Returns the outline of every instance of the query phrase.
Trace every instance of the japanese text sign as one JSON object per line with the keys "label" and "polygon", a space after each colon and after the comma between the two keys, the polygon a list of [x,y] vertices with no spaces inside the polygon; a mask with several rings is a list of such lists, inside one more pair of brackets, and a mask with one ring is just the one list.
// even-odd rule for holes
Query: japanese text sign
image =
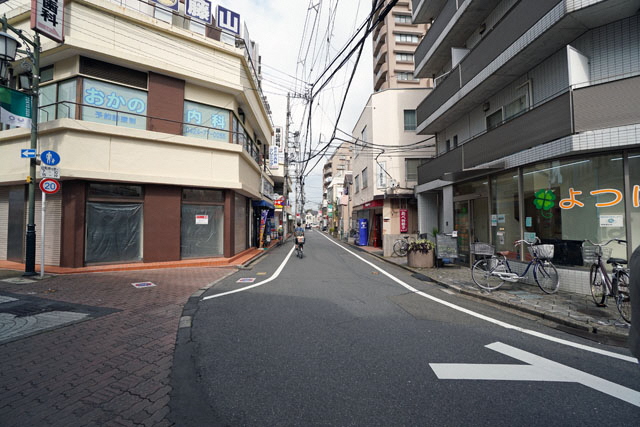
{"label": "japanese text sign", "polygon": [[31,28],[37,32],[51,39],[60,43],[64,43],[64,0],[31,0]]}
{"label": "japanese text sign", "polygon": [[212,5],[210,0],[186,0],[186,9],[185,13],[193,18],[197,19],[206,23],[211,24],[212,20]]}
{"label": "japanese text sign", "polygon": [[408,231],[408,210],[406,209],[400,209],[399,211],[400,227],[400,232],[403,233],[407,233]]}

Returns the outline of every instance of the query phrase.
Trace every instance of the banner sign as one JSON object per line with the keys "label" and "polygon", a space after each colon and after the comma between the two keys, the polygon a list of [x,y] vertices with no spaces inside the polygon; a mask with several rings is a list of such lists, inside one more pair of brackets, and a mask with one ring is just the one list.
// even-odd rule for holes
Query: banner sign
{"label": "banner sign", "polygon": [[179,8],[179,0],[153,0],[154,2],[159,4],[168,9],[169,9],[173,10],[177,12]]}
{"label": "banner sign", "polygon": [[64,43],[64,0],[31,0],[31,28],[35,31],[51,39],[60,43]]}
{"label": "banner sign", "polygon": [[277,146],[270,146],[269,149],[269,165],[270,169],[278,169],[279,165],[279,150]]}
{"label": "banner sign", "polygon": [[239,36],[240,34],[240,15],[237,13],[225,8],[221,6],[217,6],[217,26],[223,30],[225,30]]}
{"label": "banner sign", "polygon": [[209,24],[213,23],[212,22],[212,5],[210,0],[186,0],[186,9],[185,13],[189,16]]}
{"label": "banner sign", "polygon": [[32,97],[21,92],[4,87],[0,87],[0,121],[1,123],[17,127],[31,127],[32,101]]}
{"label": "banner sign", "polygon": [[269,211],[267,210],[261,210],[260,223],[259,236],[260,238],[259,247],[263,248],[265,235],[264,232],[265,231],[267,218]]}
{"label": "banner sign", "polygon": [[407,233],[408,231],[408,210],[406,209],[400,209],[399,211],[400,225],[400,232],[403,233]]}

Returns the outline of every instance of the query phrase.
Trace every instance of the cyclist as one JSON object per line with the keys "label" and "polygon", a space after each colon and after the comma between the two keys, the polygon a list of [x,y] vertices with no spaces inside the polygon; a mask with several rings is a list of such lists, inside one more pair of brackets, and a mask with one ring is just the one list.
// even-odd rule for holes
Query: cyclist
{"label": "cyclist", "polygon": [[294,231],[294,239],[295,245],[297,250],[302,250],[304,245],[305,237],[304,227],[302,227],[302,225],[300,221],[298,221],[296,227]]}

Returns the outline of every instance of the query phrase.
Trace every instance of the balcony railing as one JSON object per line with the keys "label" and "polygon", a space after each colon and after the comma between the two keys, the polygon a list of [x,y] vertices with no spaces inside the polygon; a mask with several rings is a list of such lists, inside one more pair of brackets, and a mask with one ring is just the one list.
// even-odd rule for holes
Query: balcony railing
{"label": "balcony railing", "polygon": [[44,123],[55,119],[66,118],[121,127],[167,133],[202,139],[226,142],[242,145],[245,150],[258,164],[262,166],[261,155],[258,145],[243,132],[235,132],[230,130],[211,127],[190,123],[126,112],[68,101],[62,101],[55,103],[39,106],[39,123]]}
{"label": "balcony railing", "polygon": [[[439,14],[429,29],[421,42],[415,52],[416,67],[421,66],[421,63],[435,42],[442,33],[447,25],[455,14],[457,10],[457,0],[449,0],[442,11]],[[424,67],[423,65],[420,69],[416,68],[416,73],[421,77],[432,77],[428,73],[423,71]]]}

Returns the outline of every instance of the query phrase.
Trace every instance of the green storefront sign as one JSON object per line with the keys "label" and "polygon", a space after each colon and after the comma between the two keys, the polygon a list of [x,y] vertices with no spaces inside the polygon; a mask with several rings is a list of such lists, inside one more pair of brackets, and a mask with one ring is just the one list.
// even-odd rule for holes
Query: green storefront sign
{"label": "green storefront sign", "polygon": [[32,104],[32,100],[31,96],[21,92],[4,87],[0,87],[0,121],[4,124],[19,127],[31,127]]}

